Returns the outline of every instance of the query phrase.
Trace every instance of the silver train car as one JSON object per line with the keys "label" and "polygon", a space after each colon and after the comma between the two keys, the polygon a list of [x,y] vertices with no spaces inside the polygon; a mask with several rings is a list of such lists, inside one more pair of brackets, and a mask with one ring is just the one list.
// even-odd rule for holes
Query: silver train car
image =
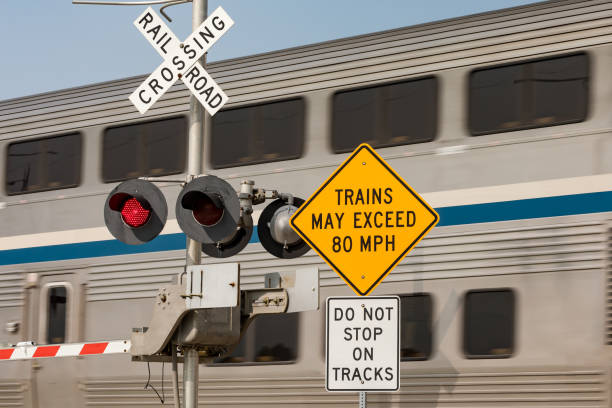
{"label": "silver train car", "polygon": [[[368,393],[369,407],[611,407],[612,331],[611,251],[612,231],[612,1],[563,0],[546,2],[208,64],[209,71],[230,97],[230,103],[208,123],[202,155],[207,173],[221,177],[237,188],[243,179],[307,198],[360,142],[368,142],[441,215],[440,223],[391,273],[372,295],[398,294],[402,301],[401,388],[397,393]],[[169,182],[161,185],[170,207],[168,223],[159,238],[139,247],[115,241],[105,228],[102,213],[105,198],[118,181],[141,176],[185,175],[188,90],[177,84],[143,117],[136,112],[127,97],[145,77],[135,77],[0,102],[0,347],[30,340],[42,344],[130,338],[131,328],[148,324],[155,290],[173,281],[185,265],[185,240],[172,211],[180,187]],[[357,406],[358,393],[331,393],[324,390],[324,303],[318,311],[259,318],[248,330],[240,346],[229,356],[200,368],[200,406],[265,407]],[[161,405],[154,392],[145,388],[147,364],[131,362],[128,355],[109,356],[0,361],[0,407],[152,407]],[[313,250],[297,259],[280,260],[267,253],[255,237],[241,253],[228,259],[204,258],[204,263],[240,262],[243,288],[263,287],[263,275],[316,264],[320,269],[321,298],[353,293]],[[151,382],[161,394],[162,365],[151,364]],[[169,402],[169,368],[166,363],[164,390]]]}

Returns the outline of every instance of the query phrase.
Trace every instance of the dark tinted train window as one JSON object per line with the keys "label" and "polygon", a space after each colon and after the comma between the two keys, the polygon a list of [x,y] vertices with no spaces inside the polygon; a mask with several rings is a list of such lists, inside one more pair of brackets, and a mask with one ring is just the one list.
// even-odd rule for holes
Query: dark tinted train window
{"label": "dark tinted train window", "polygon": [[574,55],[476,70],[471,73],[469,88],[469,126],[473,135],[477,135],[579,122],[585,120],[587,114],[589,79],[589,61],[586,54]]}
{"label": "dark tinted train window", "polygon": [[63,286],[59,286],[50,288],[48,289],[48,301],[47,306],[48,310],[47,331],[47,340],[49,344],[53,344],[64,343],[66,339],[66,322],[67,300],[67,288]]}
{"label": "dark tinted train window", "polygon": [[430,295],[426,294],[420,294],[416,295],[401,296],[401,341],[400,352],[402,361],[417,360],[426,360],[431,356],[432,342],[432,300]]}
{"label": "dark tinted train window", "polygon": [[211,153],[210,160],[212,168],[221,168],[300,158],[302,154],[304,141],[304,102],[301,98],[220,111],[212,119],[211,144]]}
{"label": "dark tinted train window", "polygon": [[172,118],[109,128],[105,130],[103,140],[102,177],[105,182],[113,182],[145,176],[160,176],[180,173],[185,170],[187,139],[187,121],[185,117]]}
{"label": "dark tinted train window", "polygon": [[509,357],[514,352],[515,299],[514,292],[510,290],[480,290],[467,292],[465,299],[464,330],[464,351],[469,358],[488,358]]}
{"label": "dark tinted train window", "polygon": [[216,361],[216,363],[267,363],[290,362],[295,361],[297,357],[298,322],[298,313],[290,313],[286,314],[278,314],[260,315],[251,323],[237,348],[228,356]]}
{"label": "dark tinted train window", "polygon": [[81,160],[81,135],[76,133],[61,136],[57,136],[14,143],[9,144],[7,151],[6,172],[6,191],[8,195],[20,194],[59,189],[77,186],[80,182]]}
{"label": "dark tinted train window", "polygon": [[426,142],[434,140],[436,131],[437,109],[437,78],[425,78],[379,86],[338,92],[334,96],[333,103],[332,148],[335,153],[339,153],[351,151],[360,144],[366,142],[375,147],[385,147]]}

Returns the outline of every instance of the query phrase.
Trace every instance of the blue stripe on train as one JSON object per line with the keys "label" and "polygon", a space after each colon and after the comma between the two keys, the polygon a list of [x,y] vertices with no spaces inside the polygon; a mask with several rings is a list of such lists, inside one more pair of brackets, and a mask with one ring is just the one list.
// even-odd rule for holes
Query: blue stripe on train
{"label": "blue stripe on train", "polygon": [[[440,218],[438,226],[447,226],[467,224],[560,216],[605,212],[612,211],[612,191],[540,198],[479,204],[436,208]],[[160,236],[146,244],[135,246],[127,245],[115,240],[109,240],[6,250],[0,251],[0,265],[5,265],[74,259],[175,250],[185,249],[186,238],[184,233],[175,233]],[[256,228],[249,243],[259,242]]]}
{"label": "blue stripe on train", "polygon": [[439,226],[446,226],[489,222],[562,216],[612,211],[612,191],[601,192],[520,200],[437,208],[436,210],[440,216]]}

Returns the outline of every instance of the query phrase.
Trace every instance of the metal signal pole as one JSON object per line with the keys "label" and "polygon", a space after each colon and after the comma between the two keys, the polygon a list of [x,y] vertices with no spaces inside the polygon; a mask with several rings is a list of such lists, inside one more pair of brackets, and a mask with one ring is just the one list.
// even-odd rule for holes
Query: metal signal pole
{"label": "metal signal pole", "polygon": [[[190,101],[189,130],[188,153],[188,175],[189,181],[196,176],[202,174],[202,154],[205,120],[205,110],[193,94],[190,94]],[[207,15],[207,0],[193,0],[192,30],[195,31],[205,19]],[[198,265],[201,261],[201,243],[187,238],[187,265]],[[206,54],[199,60],[204,69],[206,66]]]}
{"label": "metal signal pole", "polygon": [[[189,180],[201,174],[203,169],[202,156],[206,112],[195,96],[191,93],[190,98],[189,133],[188,152],[188,176]],[[199,357],[198,350],[193,346],[184,350],[183,379],[183,391],[184,408],[198,408]],[[207,15],[207,0],[193,0],[192,15],[192,31],[195,31],[205,19]],[[197,265],[201,264],[201,254],[202,248],[200,243],[187,237],[187,242],[186,265]],[[202,67],[206,68],[206,53],[200,60]]]}

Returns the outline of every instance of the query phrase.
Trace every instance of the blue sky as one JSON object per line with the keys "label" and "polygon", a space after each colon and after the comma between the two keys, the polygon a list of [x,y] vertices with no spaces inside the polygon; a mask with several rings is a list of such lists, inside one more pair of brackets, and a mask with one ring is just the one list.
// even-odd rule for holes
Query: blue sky
{"label": "blue sky", "polygon": [[[107,6],[73,5],[70,0],[2,0],[0,11],[0,37],[3,41],[0,56],[0,100],[24,96],[149,73],[161,63],[161,58],[131,23],[147,6]],[[531,3],[532,0],[318,0],[301,1],[289,0],[209,0],[209,12],[221,5],[235,21],[235,26],[209,51],[209,61],[221,60],[357,35]],[[172,31],[183,40],[191,31],[191,2],[165,9],[174,21],[168,24]]]}

